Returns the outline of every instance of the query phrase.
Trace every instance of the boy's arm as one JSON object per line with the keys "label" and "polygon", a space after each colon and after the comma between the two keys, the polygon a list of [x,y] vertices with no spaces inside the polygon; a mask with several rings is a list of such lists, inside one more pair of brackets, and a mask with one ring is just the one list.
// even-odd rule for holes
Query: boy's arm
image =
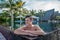
{"label": "boy's arm", "polygon": [[36,36],[36,35],[29,33],[27,29],[27,31],[23,29],[25,28],[23,27],[17,29],[13,32],[16,34],[21,35],[27,35],[32,36]]}
{"label": "boy's arm", "polygon": [[27,35],[27,32],[25,32],[24,27],[22,27],[17,29],[13,32],[16,34],[21,35]]}

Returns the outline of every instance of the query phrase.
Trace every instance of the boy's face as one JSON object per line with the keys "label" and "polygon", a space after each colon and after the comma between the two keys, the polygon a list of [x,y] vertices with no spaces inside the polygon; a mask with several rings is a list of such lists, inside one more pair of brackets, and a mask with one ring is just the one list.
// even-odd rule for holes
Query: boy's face
{"label": "boy's face", "polygon": [[25,19],[25,23],[27,24],[31,24],[32,22],[32,21],[29,17]]}

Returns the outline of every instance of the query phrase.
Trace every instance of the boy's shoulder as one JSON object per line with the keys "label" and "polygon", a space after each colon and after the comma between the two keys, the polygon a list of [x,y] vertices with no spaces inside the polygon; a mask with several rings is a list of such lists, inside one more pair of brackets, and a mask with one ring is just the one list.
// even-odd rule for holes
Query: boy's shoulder
{"label": "boy's shoulder", "polygon": [[39,27],[39,25],[34,25],[34,27]]}

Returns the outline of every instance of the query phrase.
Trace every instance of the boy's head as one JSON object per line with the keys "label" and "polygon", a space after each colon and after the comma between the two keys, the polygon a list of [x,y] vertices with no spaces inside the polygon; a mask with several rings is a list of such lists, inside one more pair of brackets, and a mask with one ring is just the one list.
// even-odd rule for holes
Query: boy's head
{"label": "boy's head", "polygon": [[33,19],[31,15],[26,15],[25,19],[25,23],[29,23],[27,24],[32,23]]}

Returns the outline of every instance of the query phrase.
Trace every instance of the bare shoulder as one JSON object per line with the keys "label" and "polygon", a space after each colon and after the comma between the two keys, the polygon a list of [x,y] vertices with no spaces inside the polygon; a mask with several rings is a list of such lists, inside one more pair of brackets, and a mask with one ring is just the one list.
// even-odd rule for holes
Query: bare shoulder
{"label": "bare shoulder", "polygon": [[40,27],[38,25],[34,25],[34,29],[36,30],[40,30]]}
{"label": "bare shoulder", "polygon": [[24,26],[17,28],[14,32],[14,33],[18,32],[25,29],[23,28],[26,26]]}
{"label": "bare shoulder", "polygon": [[26,28],[24,24],[23,26],[22,26],[19,28],[17,29],[22,29]]}
{"label": "bare shoulder", "polygon": [[42,28],[38,25],[34,25],[34,26],[36,30],[41,30],[39,31],[44,32]]}
{"label": "bare shoulder", "polygon": [[24,26],[22,26],[16,29],[17,30],[21,30],[25,28],[25,24]]}
{"label": "bare shoulder", "polygon": [[39,25],[34,25],[34,28],[40,28]]}

